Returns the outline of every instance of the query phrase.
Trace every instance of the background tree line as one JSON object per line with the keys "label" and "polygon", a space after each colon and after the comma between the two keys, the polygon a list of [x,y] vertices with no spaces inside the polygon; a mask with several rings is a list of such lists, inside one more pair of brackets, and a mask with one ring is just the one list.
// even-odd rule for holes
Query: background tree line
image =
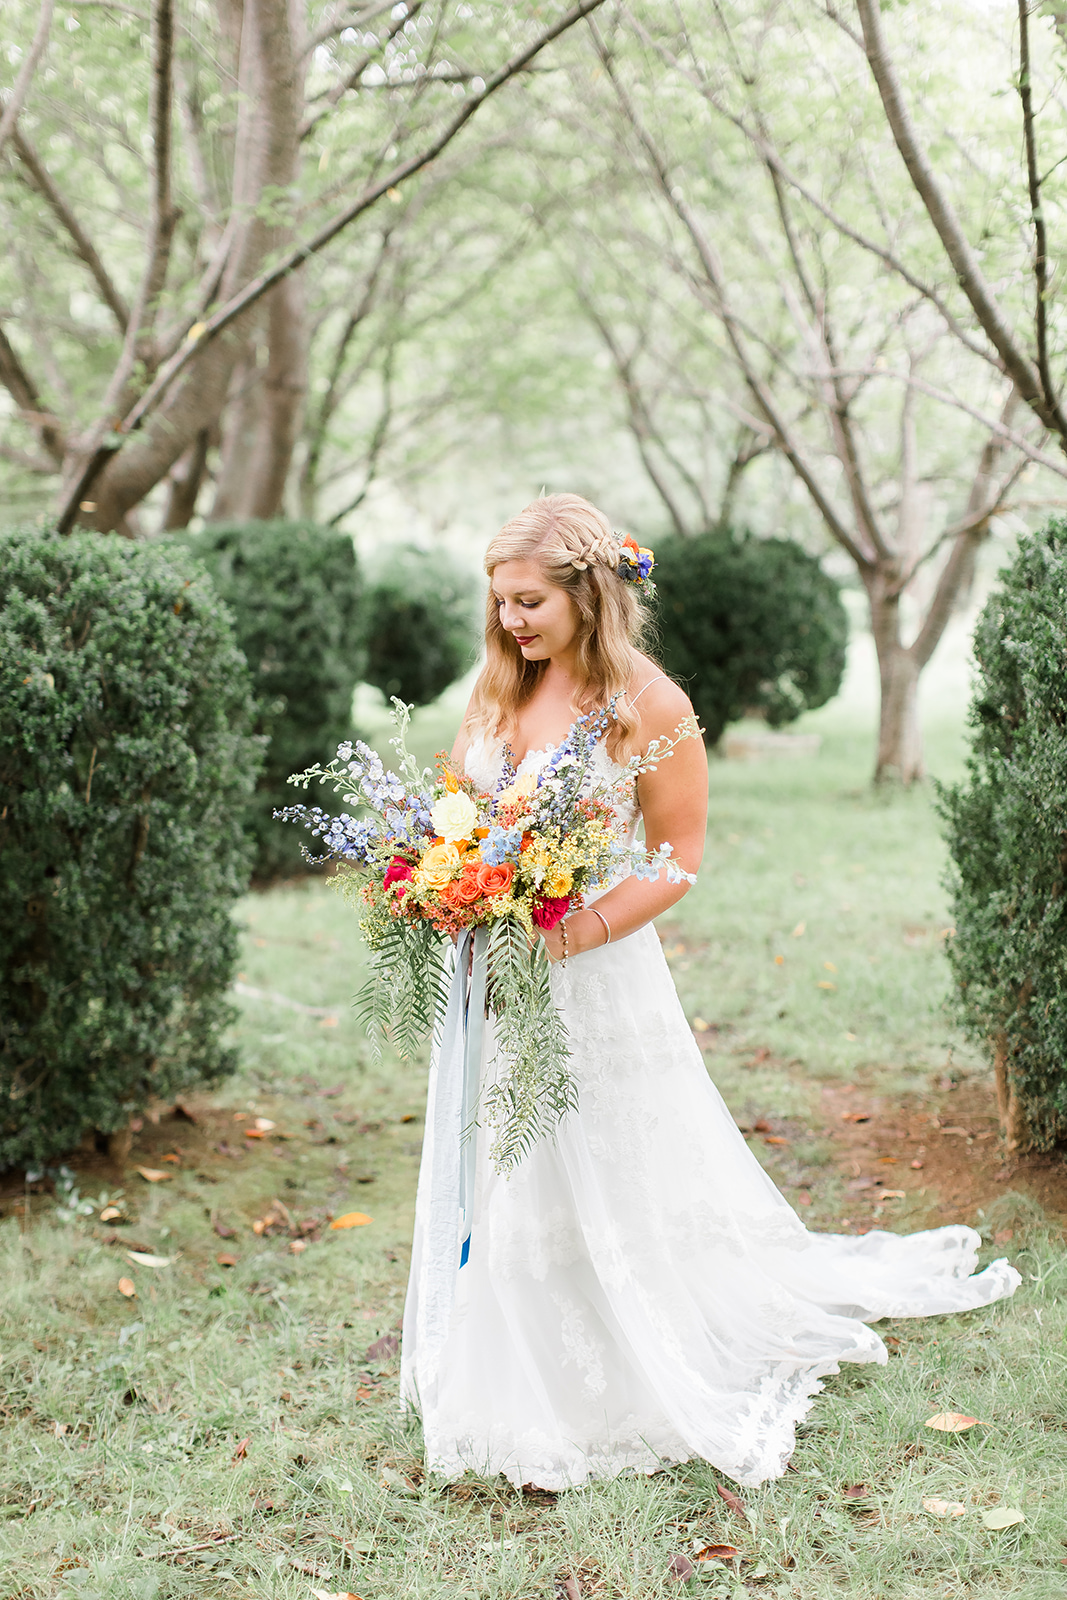
{"label": "background tree line", "polygon": [[677,7],[593,0],[569,8],[483,4],[300,4],[293,0],[146,0],[143,6],[78,1],[7,8],[10,78],[0,130],[0,197],[12,246],[0,271],[0,377],[10,398],[2,462],[8,504],[127,534],[289,514],[354,528],[375,498],[394,509],[452,499],[461,476],[493,514],[516,480],[564,479],[682,536],[735,523],[835,550],[866,592],[883,688],[877,772],[909,779],[922,769],[915,689],[993,522],[1061,501],[1066,424],[1056,385],[1064,341],[1053,246],[1062,194],[1064,8],[1030,3],[896,7],[883,19],[877,1],[693,0]]}

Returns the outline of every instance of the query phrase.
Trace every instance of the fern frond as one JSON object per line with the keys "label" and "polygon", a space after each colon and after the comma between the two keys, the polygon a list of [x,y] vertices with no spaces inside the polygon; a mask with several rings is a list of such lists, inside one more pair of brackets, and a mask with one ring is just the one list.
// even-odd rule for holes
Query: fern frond
{"label": "fern frond", "polygon": [[577,1105],[577,1090],[570,1070],[566,1028],[552,998],[547,955],[541,943],[532,946],[518,921],[506,917],[492,927],[489,940],[490,1003],[495,1014],[500,1075],[485,1095],[486,1116],[496,1135],[490,1152],[498,1171],[509,1172],[541,1138],[551,1135],[560,1120]]}

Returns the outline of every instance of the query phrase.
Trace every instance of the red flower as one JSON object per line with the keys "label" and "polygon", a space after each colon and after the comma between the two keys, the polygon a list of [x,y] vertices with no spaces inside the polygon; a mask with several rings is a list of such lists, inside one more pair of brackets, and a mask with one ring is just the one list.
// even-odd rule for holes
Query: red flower
{"label": "red flower", "polygon": [[412,864],[402,856],[394,856],[384,878],[383,888],[387,888],[393,883],[405,881],[411,878],[414,870]]}
{"label": "red flower", "polygon": [[546,897],[533,902],[531,914],[534,926],[546,931],[555,927],[568,911],[572,902],[570,897],[554,898]]}

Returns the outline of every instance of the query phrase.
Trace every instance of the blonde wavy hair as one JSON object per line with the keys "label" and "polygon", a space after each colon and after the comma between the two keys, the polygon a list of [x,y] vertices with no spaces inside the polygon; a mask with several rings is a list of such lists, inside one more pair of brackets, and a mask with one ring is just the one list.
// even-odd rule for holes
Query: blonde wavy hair
{"label": "blonde wavy hair", "polygon": [[[578,618],[577,663],[582,686],[577,698],[581,714],[605,705],[618,694],[617,717],[606,737],[607,751],[614,758],[627,753],[640,722],[626,695],[633,676],[633,650],[644,647],[648,618],[637,586],[618,577],[619,543],[603,513],[579,495],[561,494],[538,498],[502,527],[487,549],[483,565],[491,580],[496,566],[512,560],[531,560],[540,567],[547,582],[568,592]],[[486,663],[476,682],[465,727],[512,737],[521,708],[531,699],[547,663],[526,661],[514,639],[503,628],[491,587],[486,608]]]}

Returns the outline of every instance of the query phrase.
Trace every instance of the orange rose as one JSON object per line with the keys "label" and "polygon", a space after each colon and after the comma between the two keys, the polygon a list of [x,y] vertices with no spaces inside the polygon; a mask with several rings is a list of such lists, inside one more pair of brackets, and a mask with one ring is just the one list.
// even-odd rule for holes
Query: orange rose
{"label": "orange rose", "polygon": [[464,868],[459,877],[450,887],[452,894],[452,902],[461,906],[471,905],[482,896],[484,891],[479,881],[479,868],[473,864]]}
{"label": "orange rose", "polygon": [[512,881],[515,869],[512,864],[491,865],[483,862],[477,869],[477,882],[480,892],[488,897],[502,893],[508,889]]}

